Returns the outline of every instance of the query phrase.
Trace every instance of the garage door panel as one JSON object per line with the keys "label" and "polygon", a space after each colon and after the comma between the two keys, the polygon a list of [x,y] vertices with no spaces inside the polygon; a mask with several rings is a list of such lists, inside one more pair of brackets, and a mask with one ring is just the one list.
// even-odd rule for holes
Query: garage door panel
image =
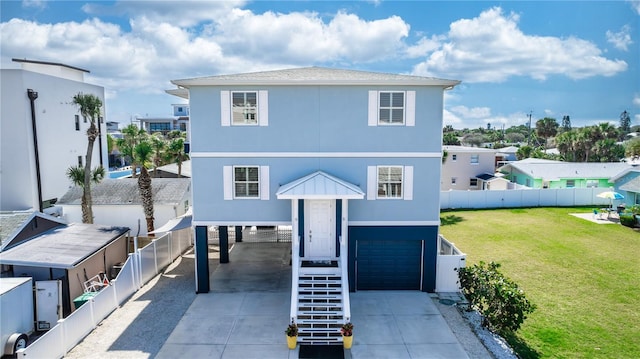
{"label": "garage door panel", "polygon": [[358,240],[357,247],[357,278],[356,282],[358,290],[401,289],[413,290],[420,289],[421,251],[421,241],[411,240]]}

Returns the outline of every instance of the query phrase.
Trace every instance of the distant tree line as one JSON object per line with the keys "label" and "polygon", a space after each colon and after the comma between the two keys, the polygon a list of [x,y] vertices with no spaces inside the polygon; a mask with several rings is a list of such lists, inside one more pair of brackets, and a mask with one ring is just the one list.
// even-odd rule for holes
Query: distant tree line
{"label": "distant tree line", "polygon": [[[450,125],[443,127],[443,145],[464,145],[476,147],[484,146],[498,149],[513,144],[520,147],[517,153],[518,160],[531,157],[560,160],[572,162],[617,162],[626,157],[640,157],[640,138],[629,138],[629,134],[633,132],[640,132],[640,126],[631,126],[631,120],[629,112],[625,111],[620,114],[620,123],[618,127],[608,123],[600,123],[596,125],[577,128],[572,128],[570,116],[564,115],[560,123],[553,117],[545,117],[536,121],[534,129],[526,125],[513,126],[506,129],[497,129],[488,124],[486,128],[456,130]],[[549,153],[545,150],[555,147],[559,153]]]}

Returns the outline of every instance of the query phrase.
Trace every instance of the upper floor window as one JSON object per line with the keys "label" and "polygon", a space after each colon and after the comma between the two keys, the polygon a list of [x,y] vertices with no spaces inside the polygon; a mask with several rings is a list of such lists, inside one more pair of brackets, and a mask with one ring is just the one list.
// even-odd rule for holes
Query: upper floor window
{"label": "upper floor window", "polygon": [[478,164],[479,162],[479,155],[477,154],[472,154],[470,158],[470,163],[473,164]]}
{"label": "upper floor window", "polygon": [[455,161],[453,162],[457,161],[457,154],[452,154],[452,161]]}
{"label": "upper floor window", "polygon": [[257,125],[257,92],[232,92],[232,125]]}
{"label": "upper floor window", "polygon": [[396,125],[415,126],[415,91],[369,91],[369,100],[368,125],[373,126]]}
{"label": "upper floor window", "polygon": [[171,129],[171,124],[166,122],[162,122],[158,123],[151,122],[150,124],[149,122],[149,132],[151,133],[160,132],[165,133],[170,131]]}
{"label": "upper floor window", "polygon": [[404,99],[405,93],[403,92],[379,92],[379,115],[378,120],[379,124],[404,124],[405,101]]}
{"label": "upper floor window", "polygon": [[253,167],[234,167],[234,197],[239,198],[259,198],[259,167],[255,166]]}
{"label": "upper floor window", "polygon": [[268,126],[268,91],[220,91],[221,101],[221,126]]}

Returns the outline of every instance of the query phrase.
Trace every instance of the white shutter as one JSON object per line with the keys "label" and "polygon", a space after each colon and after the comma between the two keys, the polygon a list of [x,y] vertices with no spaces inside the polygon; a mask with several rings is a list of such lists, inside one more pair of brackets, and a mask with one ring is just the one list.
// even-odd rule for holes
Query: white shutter
{"label": "white shutter", "polygon": [[220,100],[221,126],[230,126],[231,122],[231,108],[230,91],[220,91]]}
{"label": "white shutter", "polygon": [[406,126],[415,126],[415,102],[416,92],[414,91],[408,91],[407,90],[406,95],[405,119]]}
{"label": "white shutter", "polygon": [[404,169],[403,188],[404,186],[404,200],[413,200],[413,174],[414,170],[413,166],[405,166]]}
{"label": "white shutter", "polygon": [[223,169],[223,182],[224,200],[232,200],[233,198],[233,167],[231,166],[224,166]]}
{"label": "white shutter", "polygon": [[368,110],[368,126],[377,126],[378,118],[378,92],[376,91],[369,91]]}
{"label": "white shutter", "polygon": [[258,116],[259,126],[268,126],[268,92],[266,91],[259,91],[258,94]]}
{"label": "white shutter", "polygon": [[269,166],[260,166],[260,199],[263,200],[269,200],[270,196],[269,189]]}
{"label": "white shutter", "polygon": [[375,166],[368,166],[367,169],[367,200],[375,200],[376,198],[377,186],[377,167]]}

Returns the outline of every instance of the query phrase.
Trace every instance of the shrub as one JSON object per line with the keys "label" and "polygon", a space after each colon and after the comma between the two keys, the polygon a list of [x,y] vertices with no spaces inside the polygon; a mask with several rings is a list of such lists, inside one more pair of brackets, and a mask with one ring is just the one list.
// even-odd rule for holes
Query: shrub
{"label": "shrub", "polygon": [[470,308],[475,309],[483,316],[483,326],[501,334],[517,331],[528,315],[535,310],[536,306],[525,297],[524,291],[519,288],[517,284],[498,271],[500,264],[493,262],[487,263],[481,262],[470,267],[458,268],[459,281],[463,293],[469,302]]}
{"label": "shrub", "polygon": [[625,226],[634,228],[633,227],[637,224],[637,220],[634,214],[630,213],[624,213],[620,215],[620,223]]}

